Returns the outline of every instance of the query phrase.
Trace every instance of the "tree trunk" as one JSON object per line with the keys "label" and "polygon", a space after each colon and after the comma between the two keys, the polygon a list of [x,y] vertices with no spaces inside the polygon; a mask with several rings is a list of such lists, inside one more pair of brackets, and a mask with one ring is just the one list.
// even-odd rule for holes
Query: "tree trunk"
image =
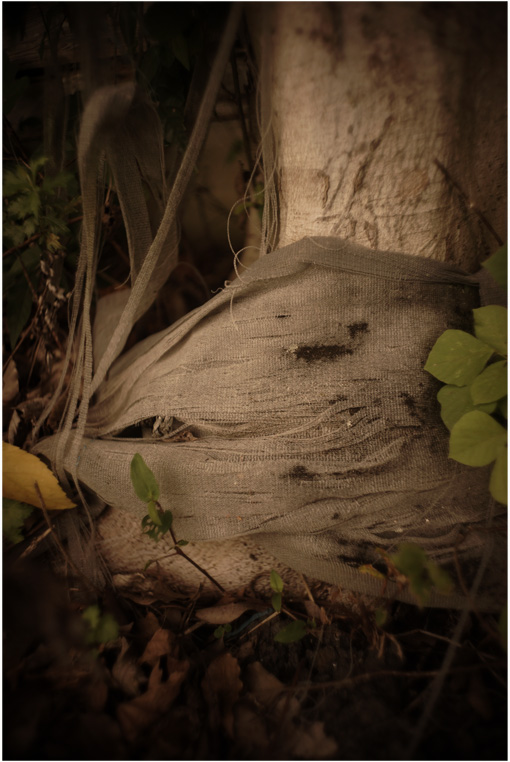
{"label": "tree trunk", "polygon": [[[100,547],[117,582],[133,587],[145,562],[170,550],[171,542],[154,546],[140,535],[139,519],[124,512],[134,498],[106,499],[125,488],[128,443],[111,444],[100,438],[117,433],[107,420],[111,406],[117,407],[122,430],[136,406],[136,420],[169,412],[184,423],[194,415],[199,441],[167,445],[167,468],[159,470],[169,489],[168,502],[185,539],[226,538],[187,546],[186,551],[229,591],[249,584],[275,567],[297,593],[300,589],[300,574],[285,569],[271,554],[288,563],[301,557],[299,542],[321,538],[310,517],[316,509],[328,532],[332,521],[335,532],[308,552],[312,567],[321,568],[323,547],[334,567],[344,528],[352,530],[357,551],[366,547],[364,531],[379,510],[380,537],[391,544],[407,528],[427,531],[430,514],[443,532],[442,517],[448,515],[446,531],[458,531],[462,521],[480,523],[485,509],[476,501],[462,512],[462,494],[443,506],[443,493],[433,494],[426,510],[412,494],[413,462],[421,495],[430,491],[414,447],[419,438],[430,444],[431,483],[445,483],[445,474],[433,471],[446,457],[447,433],[438,419],[435,391],[422,367],[434,340],[434,313],[444,311],[444,327],[461,327],[474,304],[472,282],[422,258],[457,265],[473,273],[505,236],[505,12],[500,4],[443,4],[280,3],[251,6],[254,44],[261,61],[262,123],[266,188],[265,240],[279,249],[307,237],[329,236],[326,253],[305,261],[322,265],[310,285],[301,281],[302,269],[281,270],[281,251],[261,261],[264,285],[254,286],[254,313],[245,292],[230,297],[231,321],[223,319],[228,290],[177,327],[164,355],[170,366],[160,371],[172,409],[150,412],[151,394],[160,395],[159,377],[151,388],[148,380],[153,364],[142,354],[122,358],[89,418],[89,439],[82,450],[79,473],[102,479],[104,499],[114,506],[99,523]],[[384,271],[404,263],[411,283],[416,268],[438,277],[416,300],[397,276],[388,287],[401,310],[385,312],[389,354],[371,375],[366,354],[360,361],[358,379],[354,367],[362,341],[377,350],[377,306],[385,291]],[[411,496],[404,524],[393,510],[391,492],[374,464],[380,452],[403,446],[403,493]],[[183,559],[172,555],[159,563],[157,574],[188,591],[205,579]],[[364,470],[372,471],[382,503],[356,486],[358,498],[346,500],[344,478],[363,480]],[[305,465],[294,461],[308,435],[323,443],[335,435],[341,425],[343,440],[332,449],[314,450]],[[387,385],[387,377],[404,379],[398,396],[383,403],[369,389],[372,374]],[[332,250],[352,263],[346,303],[335,303],[336,288],[343,285]],[[314,331],[324,340],[300,346],[282,320],[301,316],[301,337]],[[263,361],[275,367],[279,405],[262,404],[270,382]],[[382,277],[371,292],[362,272],[356,284],[356,256]],[[347,588],[363,559],[353,552],[343,585]],[[292,538],[294,498],[299,499],[300,532]],[[126,388],[122,375],[136,367],[140,376]],[[279,299],[264,283],[282,278]],[[200,538],[186,535],[191,519],[198,521]],[[473,479],[452,470],[452,485]],[[280,554],[279,531],[292,546]],[[145,400],[137,397],[137,384],[147,384]],[[162,445],[152,444],[148,454],[160,457]],[[331,582],[339,581],[330,571],[316,577]],[[341,239],[370,248],[370,252],[342,244]],[[395,458],[392,477],[398,479],[401,463]],[[350,321],[343,314],[352,304],[355,315]],[[298,401],[301,379],[308,392]],[[187,394],[192,401],[185,410],[180,403]],[[105,452],[111,462],[102,476]],[[415,261],[388,252],[416,255]],[[161,339],[147,341],[147,353]],[[363,310],[374,319],[369,328]],[[355,376],[341,376],[347,366]],[[368,426],[379,427],[374,439]],[[195,383],[201,400],[191,394]]]}
{"label": "tree trunk", "polygon": [[261,55],[270,57],[271,109],[276,146],[280,220],[279,247],[310,235],[335,235],[378,250],[394,250],[456,264],[471,272],[498,247],[496,235],[506,241],[506,79],[505,52],[506,8],[500,4],[356,3],[277,3],[265,12],[266,40]]}

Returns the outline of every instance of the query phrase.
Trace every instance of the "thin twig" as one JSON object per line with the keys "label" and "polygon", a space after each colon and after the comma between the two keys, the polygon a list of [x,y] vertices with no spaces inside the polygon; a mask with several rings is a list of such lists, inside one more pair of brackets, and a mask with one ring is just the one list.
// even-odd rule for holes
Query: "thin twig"
{"label": "thin twig", "polygon": [[310,589],[303,574],[300,574],[300,577],[308,597],[311,602],[315,605],[317,605],[316,604]]}
{"label": "thin twig", "polygon": [[[362,674],[336,681],[326,681],[305,686],[309,690],[320,690],[324,688],[339,688],[348,686],[360,682],[368,682],[373,679],[392,677],[398,677],[416,679],[434,678],[441,672],[441,668],[437,670],[413,671],[384,670],[379,672],[370,672]],[[449,674],[453,674],[471,672],[481,669],[490,669],[486,664],[481,663],[473,665],[462,665],[455,667],[451,667],[448,671]],[[506,668],[507,664],[503,659],[490,666]],[[286,686],[284,690],[293,690],[294,688],[290,686]]]}
{"label": "thin twig", "polygon": [[251,634],[260,627],[262,626],[274,618],[279,615],[279,612],[275,611],[273,613],[256,625],[252,629],[245,633],[243,637],[245,637]]}
{"label": "thin twig", "polygon": [[169,530],[175,545],[175,550],[177,554],[183,557],[196,568],[212,582],[221,592],[226,593],[225,588],[218,582],[204,569],[197,563],[186,554],[177,544],[177,540],[174,532],[172,528]]}
{"label": "thin twig", "polygon": [[15,355],[24,341],[30,334],[35,325],[42,308],[44,297],[47,291],[47,285],[43,292],[43,296],[37,306],[37,309],[28,328],[24,331],[15,347],[7,359],[3,366],[3,370],[4,374],[7,366],[11,360]]}
{"label": "thin twig", "polygon": [[[43,235],[43,231],[39,231],[26,239],[21,243],[3,252],[3,258],[8,256],[14,253],[27,247],[30,243],[34,242]],[[69,225],[82,220],[83,216],[81,215],[74,218],[67,220],[65,224]]]}
{"label": "thin twig", "polygon": [[250,173],[252,172],[253,166],[250,147],[250,142],[242,106],[242,99],[238,74],[237,61],[234,53],[231,53],[231,61],[230,59],[233,76],[233,80],[236,100],[239,112],[240,121],[243,137],[244,148]]}
{"label": "thin twig", "polygon": [[33,539],[32,541],[20,556],[20,560],[25,558],[32,553],[42,540],[46,537],[51,533],[52,530],[49,526],[44,532]]}
{"label": "thin twig", "polygon": [[85,584],[90,589],[96,591],[92,584],[82,573],[76,566],[67,553],[51,522],[43,496],[37,481],[35,481],[34,486],[39,498],[40,506],[49,529],[52,534],[56,544],[62,555],[65,561],[71,568],[74,572]]}

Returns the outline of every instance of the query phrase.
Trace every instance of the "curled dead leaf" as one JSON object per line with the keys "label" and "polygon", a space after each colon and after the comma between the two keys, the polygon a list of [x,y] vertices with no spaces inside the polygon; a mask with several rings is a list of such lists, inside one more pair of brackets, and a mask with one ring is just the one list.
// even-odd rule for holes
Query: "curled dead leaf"
{"label": "curled dead leaf", "polygon": [[287,704],[287,695],[285,685],[273,675],[266,670],[260,662],[254,662],[247,667],[246,674],[247,686],[251,695],[256,699],[257,703],[262,705],[273,714],[276,715],[285,709],[285,713],[287,717],[292,717],[296,715],[299,710],[299,702],[293,697]]}
{"label": "curled dead leaf", "polygon": [[170,655],[174,655],[175,647],[175,637],[169,629],[158,628],[147,644],[143,653],[140,659],[140,663],[147,663],[152,666],[158,662],[161,656]]}
{"label": "curled dead leaf", "polygon": [[128,655],[129,644],[125,637],[121,637],[121,650],[112,668],[111,672],[115,687],[123,691],[127,696],[134,697],[138,695],[140,691],[140,686],[145,677],[141,669],[135,662],[132,656]]}
{"label": "curled dead leaf", "polygon": [[168,679],[164,679],[164,671],[159,662],[153,667],[149,679],[147,691],[143,694],[127,702],[120,704],[117,709],[117,718],[127,742],[135,743],[141,733],[155,722],[168,711],[179,694],[181,686],[187,674],[189,667],[189,662],[167,657],[165,671],[168,675]]}

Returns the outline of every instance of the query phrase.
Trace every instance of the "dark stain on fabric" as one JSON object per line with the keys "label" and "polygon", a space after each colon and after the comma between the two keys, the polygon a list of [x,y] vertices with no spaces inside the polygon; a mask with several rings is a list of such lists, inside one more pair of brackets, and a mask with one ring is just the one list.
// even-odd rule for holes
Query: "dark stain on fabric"
{"label": "dark stain on fabric", "polygon": [[362,408],[363,407],[352,407],[348,409],[349,415],[353,416],[354,415],[359,412]]}
{"label": "dark stain on fabric", "polygon": [[425,422],[422,415],[420,413],[418,405],[416,401],[409,393],[405,392],[401,392],[399,395],[403,401],[409,412],[412,418],[416,419],[421,423]]}
{"label": "dark stain on fabric", "polygon": [[358,323],[353,323],[347,326],[349,333],[351,339],[355,339],[359,334],[363,334],[368,332],[368,323],[364,322],[356,322]]}
{"label": "dark stain on fabric", "polygon": [[356,477],[360,477],[375,476],[385,472],[387,469],[387,464],[383,464],[378,466],[373,466],[366,468],[357,469],[355,468],[342,471],[338,472],[331,472],[330,475],[336,477],[340,479],[344,479]]}
{"label": "dark stain on fabric", "polygon": [[298,480],[311,481],[319,475],[308,470],[305,466],[301,465],[297,465],[292,468],[288,474],[290,478]]}
{"label": "dark stain on fabric", "polygon": [[338,520],[340,518],[340,514],[337,512],[338,513],[334,513],[331,518],[333,519],[331,520]]}
{"label": "dark stain on fabric", "polygon": [[328,404],[332,405],[338,403],[336,402],[340,402],[347,401],[348,397],[344,395],[338,395],[338,396],[328,401]]}
{"label": "dark stain on fabric", "polygon": [[274,316],[278,319],[281,319],[288,318],[291,316],[288,314],[281,314]]}
{"label": "dark stain on fabric", "polygon": [[322,360],[333,360],[339,357],[353,354],[353,349],[344,345],[302,345],[297,347],[294,353],[297,359],[302,359],[309,363]]}

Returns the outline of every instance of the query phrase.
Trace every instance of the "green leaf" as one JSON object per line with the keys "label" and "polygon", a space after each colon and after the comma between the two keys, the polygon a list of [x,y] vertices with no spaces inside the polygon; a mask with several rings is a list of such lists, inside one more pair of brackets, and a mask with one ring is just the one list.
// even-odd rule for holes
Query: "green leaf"
{"label": "green leaf", "polygon": [[159,512],[155,504],[151,499],[147,502],[148,514],[152,522],[158,527],[162,527],[162,520],[159,514]]}
{"label": "green leaf", "polygon": [[[23,264],[30,276],[38,270],[42,253],[38,245],[34,245],[22,252],[22,254],[17,255],[8,272],[8,277],[13,278],[18,277],[24,280],[23,268],[20,260],[22,260]],[[4,286],[6,285],[4,281]]]}
{"label": "green leaf", "polygon": [[498,305],[490,305],[473,310],[474,320],[474,330],[475,334],[478,339],[491,347],[497,352],[503,356],[507,357],[507,325],[508,313],[506,308]]}
{"label": "green leaf", "polygon": [[480,375],[475,378],[470,387],[470,394],[475,404],[496,402],[507,395],[507,360],[499,361],[487,366]]}
{"label": "green leaf", "polygon": [[506,290],[507,286],[507,244],[504,244],[503,246],[484,262],[482,264],[490,273],[497,283]]}
{"label": "green leaf", "polygon": [[283,593],[284,584],[282,579],[278,573],[274,570],[271,570],[270,577],[270,585],[272,590],[276,593]]}
{"label": "green leaf", "polygon": [[274,593],[271,599],[271,602],[273,609],[279,613],[281,612],[282,604],[282,597],[281,593]]}
{"label": "green leaf", "polygon": [[88,626],[88,630],[86,636],[86,642],[89,644],[107,643],[114,640],[118,637],[118,626],[113,616],[109,613],[101,614],[99,607],[97,605],[89,606],[89,607],[82,612],[82,617]]}
{"label": "green leaf", "polygon": [[450,431],[454,424],[466,413],[476,409],[480,410],[487,413],[492,413],[496,408],[496,403],[492,402],[487,404],[475,405],[472,399],[470,389],[467,385],[461,387],[450,385],[445,385],[438,391],[437,398],[441,405],[441,418]]}
{"label": "green leaf", "polygon": [[[161,521],[161,531],[163,534],[169,531],[173,523],[173,515],[170,510],[166,510],[159,513],[159,517]],[[187,541],[183,540],[182,543],[187,544]]]}
{"label": "green leaf", "polygon": [[34,507],[26,503],[6,498],[3,498],[3,511],[2,515],[3,533],[6,539],[13,544],[20,542],[24,539],[22,532],[24,526],[24,522],[31,514],[34,509]]}
{"label": "green leaf", "polygon": [[376,608],[374,613],[376,626],[380,628],[384,627],[388,620],[388,613],[387,609],[380,607]]}
{"label": "green leaf", "polygon": [[100,643],[107,643],[115,640],[118,636],[118,625],[112,614],[107,613],[102,616],[96,632],[96,641]]}
{"label": "green leaf", "polygon": [[457,386],[463,386],[469,384],[482,371],[493,352],[492,348],[464,331],[448,329],[437,340],[429,355],[424,369],[443,382]]}
{"label": "green leaf", "polygon": [[466,414],[453,426],[450,437],[450,444],[449,457],[463,464],[473,466],[486,466],[497,458],[500,448],[506,444],[507,438],[507,431],[496,420],[486,413],[479,411],[473,411]]}
{"label": "green leaf", "polygon": [[386,580],[386,576],[382,572],[378,571],[375,567],[370,564],[367,564],[360,566],[358,570],[360,573],[369,575],[377,579]]}
{"label": "green leaf", "polygon": [[503,447],[499,452],[491,472],[491,475],[489,485],[490,492],[493,498],[504,505],[507,505],[507,461],[507,447]]}
{"label": "green leaf", "polygon": [[410,591],[413,593],[421,605],[425,604],[429,598],[432,582],[427,572],[427,564],[429,563],[425,551],[419,546],[413,543],[402,543],[399,547],[397,553],[390,556],[391,560],[397,569],[408,578]]}
{"label": "green leaf", "polygon": [[275,642],[284,643],[292,643],[301,640],[307,633],[306,623],[301,620],[294,620],[278,632],[274,638]]}
{"label": "green leaf", "polygon": [[40,206],[40,197],[37,190],[31,190],[19,195],[15,198],[9,201],[7,209],[9,215],[18,219],[22,220],[29,216],[33,216],[37,222],[39,220]]}
{"label": "green leaf", "polygon": [[391,560],[397,569],[410,579],[422,573],[427,563],[427,556],[424,550],[418,545],[414,543],[403,543],[399,545],[397,553],[390,556]]}
{"label": "green leaf", "polygon": [[506,419],[508,418],[508,400],[506,396],[505,398],[499,401],[497,405],[498,412]]}
{"label": "green leaf", "polygon": [[4,198],[9,198],[14,195],[15,195],[32,191],[32,186],[30,177],[26,169],[22,165],[18,165],[15,170],[4,172],[2,192]]}
{"label": "green leaf", "polygon": [[231,632],[232,628],[232,626],[230,623],[228,624],[221,625],[216,628],[213,633],[215,638],[219,639],[225,635],[227,633]]}
{"label": "green leaf", "polygon": [[448,573],[432,561],[428,561],[427,566],[428,574],[435,588],[442,594],[449,594],[453,591],[454,585]]}
{"label": "green leaf", "polygon": [[36,180],[38,172],[44,167],[49,160],[49,158],[43,155],[33,157],[30,161],[30,168],[34,181]]}
{"label": "green leaf", "polygon": [[159,487],[154,475],[150,468],[148,467],[140,454],[136,453],[131,462],[130,473],[131,479],[135,492],[139,498],[145,502],[153,501],[157,501],[159,497]]}
{"label": "green leaf", "polygon": [[189,544],[189,541],[185,540],[179,540],[176,544],[177,546],[182,547],[183,547]]}

